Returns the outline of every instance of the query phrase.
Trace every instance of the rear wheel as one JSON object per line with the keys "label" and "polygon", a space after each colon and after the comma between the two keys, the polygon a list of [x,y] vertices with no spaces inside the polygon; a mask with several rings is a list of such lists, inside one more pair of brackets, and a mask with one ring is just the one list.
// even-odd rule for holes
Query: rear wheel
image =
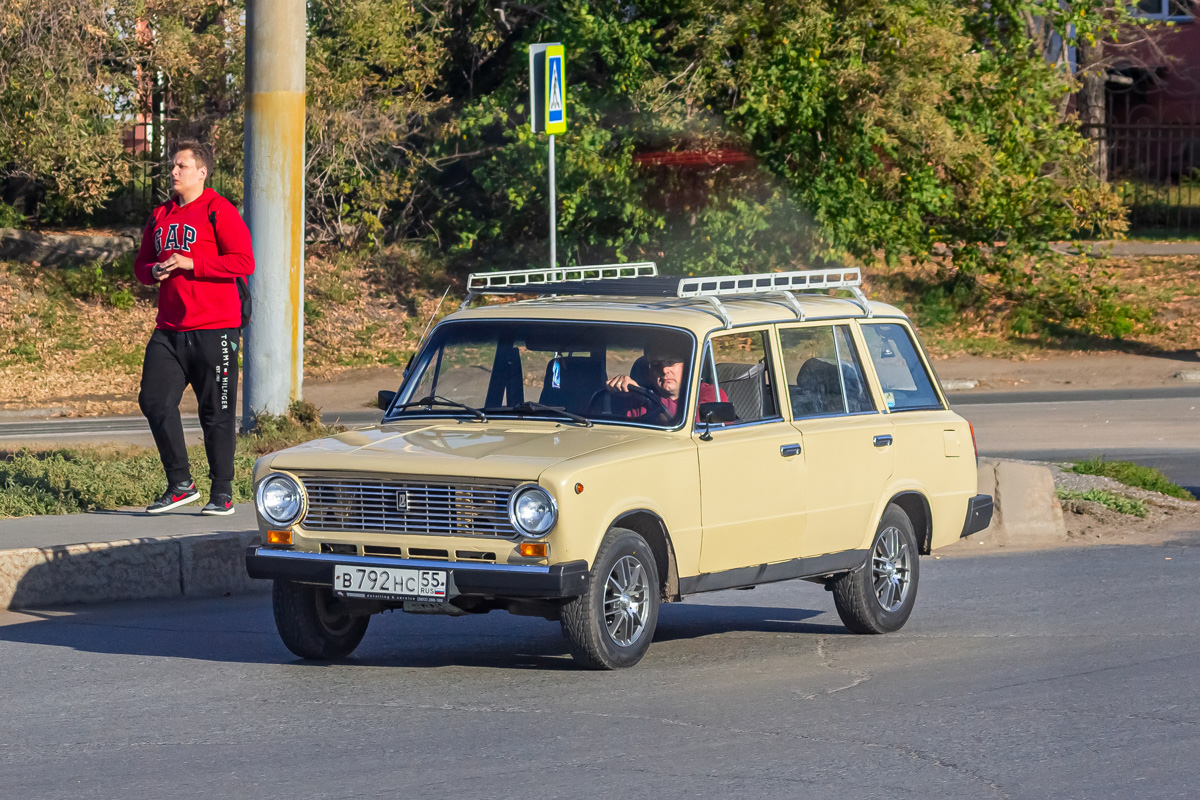
{"label": "rear wheel", "polygon": [[361,641],[369,624],[369,616],[352,614],[348,605],[334,596],[329,588],[275,580],[273,592],[273,609],[277,629],[283,642],[291,652],[302,658],[317,660],[335,660],[350,655]]}
{"label": "rear wheel", "polygon": [[564,605],[561,617],[562,630],[575,660],[592,669],[615,669],[634,666],[644,656],[650,645],[656,627],[659,607],[659,578],[656,563],[650,547],[640,535],[627,529],[614,528],[605,535],[592,568],[586,592]]}
{"label": "rear wheel", "polygon": [[911,520],[899,507],[890,504],[883,514],[867,560],[862,567],[837,579],[833,586],[835,605],[843,624],[852,632],[862,634],[877,634],[895,631],[902,627],[910,616],[915,604],[919,578],[918,547]]}

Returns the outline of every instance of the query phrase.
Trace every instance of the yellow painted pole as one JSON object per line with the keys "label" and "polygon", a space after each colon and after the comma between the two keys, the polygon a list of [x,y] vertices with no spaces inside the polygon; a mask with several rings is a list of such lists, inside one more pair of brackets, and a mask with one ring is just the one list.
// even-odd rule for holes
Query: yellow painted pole
{"label": "yellow painted pole", "polygon": [[245,217],[252,236],[257,270],[249,283],[254,304],[251,325],[247,328],[244,357],[243,427],[249,427],[257,413],[284,414],[292,401],[301,399],[303,378],[305,88],[306,0],[248,0],[247,11],[245,130],[244,145]]}

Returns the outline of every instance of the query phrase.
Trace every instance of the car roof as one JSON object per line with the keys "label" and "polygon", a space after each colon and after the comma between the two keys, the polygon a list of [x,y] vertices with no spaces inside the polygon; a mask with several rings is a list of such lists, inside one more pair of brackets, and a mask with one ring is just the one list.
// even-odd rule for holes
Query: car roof
{"label": "car roof", "polygon": [[794,293],[795,305],[780,295],[743,295],[722,297],[718,303],[704,297],[687,298],[590,296],[586,295],[556,296],[496,303],[460,310],[447,316],[443,321],[533,319],[544,320],[631,323],[672,326],[690,330],[702,338],[710,332],[730,328],[800,321],[802,311],[804,321],[856,318],[908,318],[900,309],[886,303],[814,294]]}

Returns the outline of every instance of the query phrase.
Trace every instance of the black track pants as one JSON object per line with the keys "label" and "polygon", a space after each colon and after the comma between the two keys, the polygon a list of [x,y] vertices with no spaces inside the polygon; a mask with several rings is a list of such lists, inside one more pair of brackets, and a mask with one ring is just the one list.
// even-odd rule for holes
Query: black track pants
{"label": "black track pants", "polygon": [[190,384],[198,400],[198,409],[212,484],[212,494],[231,494],[236,431],[237,357],[240,330],[233,328],[177,332],[156,330],[146,348],[139,398],[139,405],[149,424],[170,485],[191,479],[179,406],[185,387]]}

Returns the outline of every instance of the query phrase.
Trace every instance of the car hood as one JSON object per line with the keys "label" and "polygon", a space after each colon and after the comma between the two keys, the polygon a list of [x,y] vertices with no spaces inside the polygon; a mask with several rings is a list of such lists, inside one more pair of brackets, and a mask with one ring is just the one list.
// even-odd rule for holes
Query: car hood
{"label": "car hood", "polygon": [[270,468],[302,472],[348,471],[525,480],[535,480],[546,467],[585,454],[643,439],[651,433],[637,429],[597,426],[590,428],[575,425],[515,420],[482,423],[442,420],[435,423],[384,424],[348,431],[329,438],[314,440],[270,455]]}

